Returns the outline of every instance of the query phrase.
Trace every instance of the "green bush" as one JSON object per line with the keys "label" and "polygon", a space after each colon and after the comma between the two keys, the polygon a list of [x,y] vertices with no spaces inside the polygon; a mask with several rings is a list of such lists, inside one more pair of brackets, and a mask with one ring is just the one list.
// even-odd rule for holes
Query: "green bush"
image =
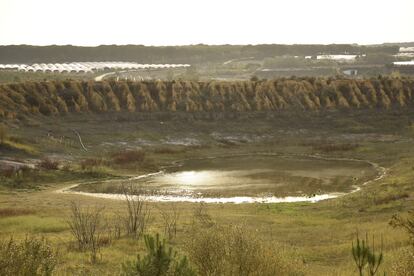
{"label": "green bush", "polygon": [[39,239],[32,237],[26,237],[25,240],[19,242],[11,238],[7,242],[6,240],[0,241],[0,275],[23,275],[27,276],[38,275],[52,275],[53,272],[57,264],[57,253],[44,238]]}
{"label": "green bush", "polygon": [[149,235],[145,235],[144,238],[147,252],[144,257],[138,256],[136,260],[131,262],[127,262],[122,265],[122,275],[129,276],[135,275],[144,276],[165,276],[169,275],[180,276],[189,276],[196,275],[189,265],[186,257],[179,257],[173,248],[167,246],[165,240],[160,241],[159,234],[156,234],[155,238]]}
{"label": "green bush", "polygon": [[265,275],[271,276],[276,275],[304,275],[304,265],[302,261],[292,256],[288,256],[287,252],[270,241],[261,239],[257,232],[250,231],[246,225],[227,226],[223,227],[215,225],[207,228],[195,228],[187,245],[187,250],[191,260],[197,268],[199,274],[204,276],[217,275],[232,275],[236,276]]}

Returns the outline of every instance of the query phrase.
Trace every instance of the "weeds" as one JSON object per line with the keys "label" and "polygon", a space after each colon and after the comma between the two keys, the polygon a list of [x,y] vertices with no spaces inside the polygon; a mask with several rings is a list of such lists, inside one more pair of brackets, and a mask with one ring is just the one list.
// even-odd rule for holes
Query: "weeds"
{"label": "weeds", "polygon": [[180,216],[180,212],[178,208],[177,204],[173,203],[167,206],[167,208],[160,208],[160,211],[162,219],[163,219],[164,233],[168,238],[170,240],[176,237],[177,233],[177,222]]}
{"label": "weeds", "polygon": [[389,224],[395,228],[400,228],[404,229],[409,236],[410,241],[413,247],[414,247],[414,212],[410,212],[409,215],[409,217],[405,218],[401,216],[397,215],[394,215],[391,220]]}

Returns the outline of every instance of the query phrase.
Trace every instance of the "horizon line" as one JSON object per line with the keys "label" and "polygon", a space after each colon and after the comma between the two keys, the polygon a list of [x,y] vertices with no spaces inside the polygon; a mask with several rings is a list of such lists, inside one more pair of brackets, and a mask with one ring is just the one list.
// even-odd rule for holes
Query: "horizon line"
{"label": "horizon line", "polygon": [[227,44],[229,43],[221,44],[207,44],[203,43],[187,44],[156,45],[144,44],[104,44],[90,45],[68,44],[28,44],[24,43],[18,44],[0,44],[0,46],[29,46],[40,47],[61,46],[84,47],[89,47],[114,46],[133,46],[156,47],[176,47],[199,46],[250,46],[273,45],[282,45],[286,46],[305,45],[323,45],[327,46],[332,45],[345,45],[368,46],[372,46],[385,45],[389,44],[392,45],[414,43],[414,41],[401,41],[399,42],[387,42],[368,44],[363,44],[352,42],[354,43],[334,43],[336,42],[330,43],[264,43],[250,44],[252,43],[244,44]]}

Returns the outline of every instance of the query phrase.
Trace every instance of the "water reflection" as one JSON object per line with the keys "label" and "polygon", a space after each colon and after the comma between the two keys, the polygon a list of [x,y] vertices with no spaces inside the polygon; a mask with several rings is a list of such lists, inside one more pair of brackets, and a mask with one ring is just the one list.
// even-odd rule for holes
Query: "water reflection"
{"label": "water reflection", "polygon": [[172,183],[176,183],[176,185],[182,186],[203,185],[212,181],[213,181],[214,177],[213,173],[208,171],[185,171],[183,172],[179,172],[170,174],[163,177],[164,181]]}
{"label": "water reflection", "polygon": [[[193,170],[189,171],[182,171],[178,172],[164,173],[149,177],[146,179],[137,180],[137,184],[141,185],[149,189],[163,191],[178,194],[178,193],[193,194],[207,193],[214,194],[220,194],[231,191],[236,191],[244,190],[245,194],[255,194],[258,190],[269,191],[269,187],[278,185],[274,179],[267,177],[265,173],[271,172],[271,170],[233,170],[229,171],[211,170],[202,170],[200,171]],[[256,190],[253,192],[247,192],[252,190]]]}

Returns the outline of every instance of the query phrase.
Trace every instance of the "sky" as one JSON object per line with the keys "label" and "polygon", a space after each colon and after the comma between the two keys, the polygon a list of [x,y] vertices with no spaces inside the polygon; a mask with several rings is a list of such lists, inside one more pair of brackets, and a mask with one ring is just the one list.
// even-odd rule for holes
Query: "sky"
{"label": "sky", "polygon": [[91,46],[109,44],[175,45],[206,44],[320,44],[343,43],[374,44],[386,42],[403,42],[414,41],[414,0],[274,0],[110,0],[0,0],[0,45],[21,44],[44,45],[71,45]]}

